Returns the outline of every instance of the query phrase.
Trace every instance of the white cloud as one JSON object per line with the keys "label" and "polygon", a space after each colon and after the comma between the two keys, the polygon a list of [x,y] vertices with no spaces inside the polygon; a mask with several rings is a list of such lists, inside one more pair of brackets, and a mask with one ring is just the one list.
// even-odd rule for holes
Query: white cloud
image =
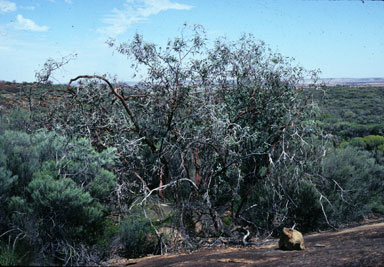
{"label": "white cloud", "polygon": [[16,18],[17,20],[17,22],[13,23],[14,27],[19,30],[36,31],[42,32],[44,31],[48,31],[49,27],[45,26],[40,26],[38,25],[33,21],[29,19],[25,18],[20,14],[18,14]]}
{"label": "white cloud", "polygon": [[112,36],[116,36],[123,33],[133,24],[144,20],[148,17],[170,9],[177,10],[188,10],[192,8],[192,6],[173,2],[170,0],[127,0],[122,9],[114,8],[111,14],[108,15],[101,21],[110,26],[107,26],[99,29],[99,32]]}
{"label": "white cloud", "polygon": [[72,0],[65,0],[66,3],[71,4],[72,4]]}
{"label": "white cloud", "polygon": [[17,8],[16,4],[12,2],[5,0],[0,0],[0,13],[5,13],[15,11]]}
{"label": "white cloud", "polygon": [[29,10],[35,10],[35,6],[19,6],[20,9]]}

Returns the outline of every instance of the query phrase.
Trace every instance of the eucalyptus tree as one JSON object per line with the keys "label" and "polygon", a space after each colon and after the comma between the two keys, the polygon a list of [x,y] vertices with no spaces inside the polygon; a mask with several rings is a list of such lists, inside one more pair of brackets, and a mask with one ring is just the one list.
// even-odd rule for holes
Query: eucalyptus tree
{"label": "eucalyptus tree", "polygon": [[311,184],[319,182],[316,173],[319,169],[316,164],[324,153],[325,143],[315,137],[321,135],[314,120],[315,108],[310,99],[302,93],[304,78],[311,74],[314,79],[317,73],[310,73],[295,65],[293,60],[272,51],[262,42],[257,40],[251,35],[244,35],[234,43],[222,38],[210,43],[201,26],[186,27],[182,31],[179,37],[168,41],[164,48],[146,41],[137,33],[130,42],[120,43],[109,39],[108,44],[119,53],[126,56],[138,77],[142,77],[141,81],[133,85],[121,83],[111,76],[80,75],[70,80],[48,121],[52,128],[63,131],[72,136],[87,136],[94,147],[100,150],[111,146],[115,147],[119,160],[115,171],[119,178],[116,190],[119,205],[130,207],[135,204],[145,204],[151,197],[156,195],[180,208],[181,213],[193,205],[209,211],[217,231],[222,232],[223,226],[221,216],[224,211],[230,211],[233,218],[252,224],[243,213],[257,204],[250,202],[249,197],[261,183],[270,183],[274,185],[273,193],[280,206],[288,205],[283,199],[295,206],[285,187],[295,185],[298,191],[302,180]]}

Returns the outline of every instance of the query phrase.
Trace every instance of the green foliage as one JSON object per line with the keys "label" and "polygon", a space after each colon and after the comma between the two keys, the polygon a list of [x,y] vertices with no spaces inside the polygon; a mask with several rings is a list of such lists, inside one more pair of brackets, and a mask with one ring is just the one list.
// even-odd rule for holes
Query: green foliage
{"label": "green foliage", "polygon": [[312,183],[308,181],[302,181],[298,184],[293,181],[288,181],[284,187],[278,179],[266,182],[255,188],[249,200],[248,207],[244,215],[256,225],[260,231],[270,232],[276,228],[281,229],[283,226],[292,227],[295,223],[300,231],[306,232],[314,229],[325,228],[326,222],[321,208],[320,195],[318,191]]}
{"label": "green foliage", "polygon": [[135,257],[155,252],[158,242],[157,237],[153,234],[155,233],[150,223],[147,219],[139,217],[130,217],[123,221],[120,226],[120,237],[125,249],[124,256],[131,257]]}
{"label": "green foliage", "polygon": [[369,135],[369,136],[362,137],[358,137],[352,138],[349,142],[345,141],[339,145],[341,146],[339,147],[343,148],[349,145],[350,145],[357,148],[364,149],[371,151],[381,151],[382,148],[384,144],[384,136],[373,135]]}
{"label": "green foliage", "polygon": [[10,193],[9,195],[10,190],[17,181],[17,176],[12,176],[12,172],[3,167],[0,167],[0,205],[2,205],[5,203],[6,203],[10,196]]}
{"label": "green foliage", "polygon": [[333,206],[328,206],[328,210],[332,218],[336,224],[342,222],[357,220],[376,212],[379,211],[384,202],[384,198],[382,192],[384,192],[384,166],[377,164],[376,160],[370,152],[358,149],[350,146],[333,151],[324,159],[323,166],[323,174],[330,182],[333,186],[328,189],[328,197]]}
{"label": "green foliage", "polygon": [[384,136],[384,124],[382,118],[382,114],[384,114],[384,91],[383,87],[360,87],[338,86],[324,88],[324,92],[309,90],[314,96],[316,102],[320,105],[323,115],[320,119],[326,131],[340,137],[341,140],[357,137],[371,135],[379,135]]}
{"label": "green foliage", "polygon": [[30,114],[27,110],[23,109],[16,108],[12,110],[11,110],[9,115],[4,115],[0,116],[0,133],[4,133],[2,132],[7,129],[10,130],[22,131],[26,132],[28,129],[30,118],[29,116]]}
{"label": "green foliage", "polygon": [[15,131],[6,130],[0,137],[0,148],[4,153],[5,158],[6,156],[6,169],[10,171],[13,175],[17,175],[18,179],[18,184],[21,188],[26,186],[35,171],[39,170],[39,163],[38,156],[31,142],[30,137],[27,133]]}
{"label": "green foliage", "polygon": [[[76,245],[81,243],[94,244],[103,231],[103,221],[108,210],[106,204],[114,184],[115,176],[105,168],[113,167],[114,150],[108,149],[98,153],[91,147],[87,139],[69,139],[54,133],[39,132],[34,134],[27,134],[23,132],[5,130],[0,136],[0,151],[4,152],[0,155],[0,190],[1,194],[0,229],[1,233],[9,231],[8,237],[18,239],[17,234],[21,234],[25,237],[22,239],[39,253],[49,255],[54,258],[59,257],[57,253],[65,251],[72,253],[59,256],[70,260],[76,251],[72,251]],[[77,244],[73,247],[69,244]]]}
{"label": "green foliage", "polygon": [[119,224],[111,219],[107,219],[103,221],[102,229],[104,229],[102,235],[97,238],[97,242],[96,243],[99,248],[106,254],[110,251],[112,242],[114,241],[119,234]]}
{"label": "green foliage", "polygon": [[293,200],[296,205],[292,210],[292,217],[294,218],[294,222],[297,223],[301,231],[307,232],[313,229],[324,228],[325,223],[324,216],[322,212],[321,204],[320,199],[320,194],[312,183],[306,182],[302,182],[299,187],[299,191],[293,195]]}
{"label": "green foliage", "polygon": [[363,142],[365,143],[368,150],[377,150],[380,145],[384,145],[384,136],[370,135],[363,138],[362,139]]}
{"label": "green foliage", "polygon": [[[345,142],[344,145],[345,146],[350,144],[351,145],[354,147],[362,149],[365,149],[366,147],[366,143],[362,137],[355,137],[350,140],[350,142]],[[340,146],[341,148],[343,147],[341,146]]]}
{"label": "green foliage", "polygon": [[20,255],[12,248],[13,247],[2,242],[0,242],[0,266],[19,266],[20,264]]}
{"label": "green foliage", "polygon": [[39,218],[42,225],[38,226],[43,230],[49,229],[49,234],[54,236],[59,239],[80,240],[87,241],[92,233],[89,228],[101,219],[103,214],[102,207],[95,202],[88,192],[84,192],[84,189],[78,187],[72,179],[64,178],[56,180],[50,176],[43,173],[37,173],[34,178],[29,184],[27,189],[31,198],[29,204],[33,212],[33,216]]}
{"label": "green foliage", "polygon": [[226,226],[231,227],[233,224],[232,218],[229,216],[224,216],[223,218],[222,216],[222,221]]}
{"label": "green foliage", "polygon": [[283,213],[286,213],[286,209],[285,211],[284,208],[280,208],[278,203],[274,200],[277,196],[273,189],[273,184],[266,182],[257,185],[250,196],[248,200],[248,206],[245,210],[244,215],[258,227],[262,229],[267,232],[273,229],[274,225],[274,219],[278,217]]}

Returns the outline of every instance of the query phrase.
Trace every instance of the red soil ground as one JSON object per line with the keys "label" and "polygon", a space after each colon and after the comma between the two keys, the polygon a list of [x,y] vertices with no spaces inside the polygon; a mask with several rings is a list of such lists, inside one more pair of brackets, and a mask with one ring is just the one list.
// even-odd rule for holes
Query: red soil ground
{"label": "red soil ground", "polygon": [[154,256],[128,260],[128,259],[119,258],[112,259],[102,265],[117,266],[193,266],[303,266],[384,266],[384,222],[378,222],[346,229],[338,232],[326,232],[308,235],[304,236],[306,249],[303,251],[282,251],[278,249],[278,240],[273,240],[266,245],[240,248],[202,249],[189,254],[185,254]]}

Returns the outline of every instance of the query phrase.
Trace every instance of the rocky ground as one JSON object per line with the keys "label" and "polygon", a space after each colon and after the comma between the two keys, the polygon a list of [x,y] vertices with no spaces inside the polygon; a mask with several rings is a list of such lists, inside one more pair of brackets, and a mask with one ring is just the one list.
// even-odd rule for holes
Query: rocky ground
{"label": "rocky ground", "polygon": [[138,259],[132,259],[114,258],[102,265],[113,266],[126,266],[130,265],[137,266],[220,266],[366,266],[384,266],[384,222],[376,222],[345,229],[337,232],[326,232],[313,234],[304,236],[306,249],[303,251],[282,251],[278,249],[278,239],[267,241],[262,245],[239,248],[202,249],[189,254],[154,256],[146,257]]}

